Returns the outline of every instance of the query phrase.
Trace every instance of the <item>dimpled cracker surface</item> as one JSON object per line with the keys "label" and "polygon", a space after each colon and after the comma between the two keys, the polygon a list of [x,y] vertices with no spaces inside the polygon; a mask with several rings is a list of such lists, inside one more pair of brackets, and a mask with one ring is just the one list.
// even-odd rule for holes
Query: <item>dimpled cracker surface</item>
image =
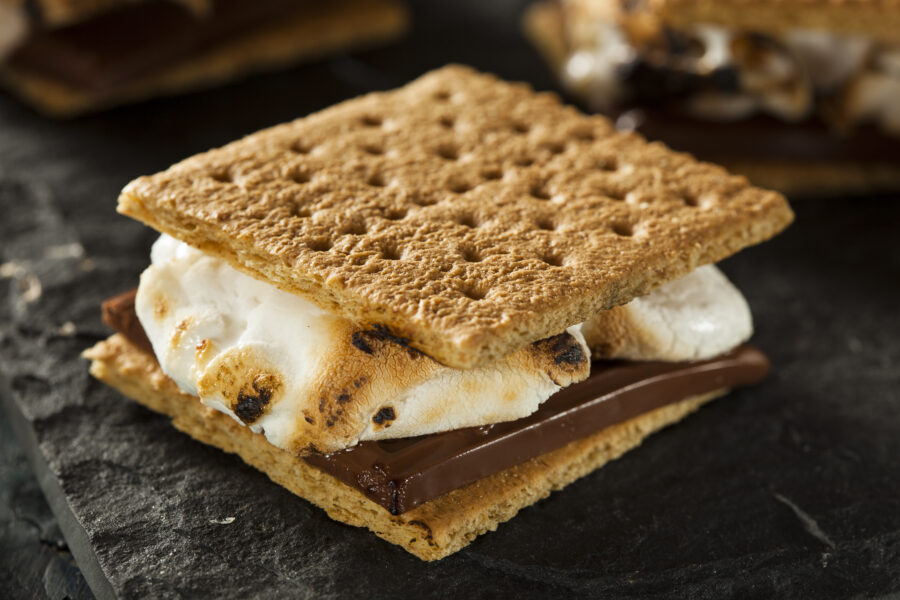
{"label": "dimpled cracker surface", "polygon": [[360,97],[291,123],[280,125],[186,160],[161,173],[132,181],[121,193],[118,210],[231,263],[240,270],[311,299],[353,320],[382,327],[441,362],[461,369],[483,364],[648,291],[705,263],[714,262],[779,232],[794,218],[782,195],[751,187],[746,180],[630,133],[617,133],[606,118],[585,116],[554,97],[456,65],[427,74],[402,89]]}

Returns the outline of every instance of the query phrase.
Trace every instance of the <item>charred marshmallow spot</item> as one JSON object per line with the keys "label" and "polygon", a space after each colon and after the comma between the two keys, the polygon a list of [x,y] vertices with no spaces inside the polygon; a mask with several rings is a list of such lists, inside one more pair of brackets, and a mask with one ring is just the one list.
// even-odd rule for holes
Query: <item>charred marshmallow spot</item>
{"label": "charred marshmallow spot", "polygon": [[397,417],[393,407],[387,406],[381,408],[372,418],[373,423],[378,426],[389,427]]}
{"label": "charred marshmallow spot", "polygon": [[417,358],[425,356],[422,353],[409,345],[410,340],[393,334],[389,328],[382,324],[374,324],[371,329],[356,331],[352,333],[350,341],[355,348],[370,356],[376,356],[381,348],[386,344],[391,344],[404,348],[411,358]]}
{"label": "charred marshmallow spot", "polygon": [[559,365],[563,364],[576,365],[583,363],[587,361],[587,357],[582,347],[572,335],[567,332],[534,343],[540,345],[548,345],[555,364]]}
{"label": "charred marshmallow spot", "polygon": [[369,355],[374,355],[374,351],[372,347],[368,342],[366,332],[362,331],[352,333],[351,340],[352,345],[363,352]]}
{"label": "charred marshmallow spot", "polygon": [[581,325],[576,325],[564,332],[555,336],[534,342],[530,349],[535,363],[545,370],[548,378],[556,385],[563,387],[586,377],[590,369],[590,354],[581,331]]}
{"label": "charred marshmallow spot", "polygon": [[235,414],[246,424],[251,424],[258,420],[266,411],[275,390],[280,385],[274,377],[267,374],[255,376],[252,382],[250,391],[245,388],[239,390],[234,410]]}

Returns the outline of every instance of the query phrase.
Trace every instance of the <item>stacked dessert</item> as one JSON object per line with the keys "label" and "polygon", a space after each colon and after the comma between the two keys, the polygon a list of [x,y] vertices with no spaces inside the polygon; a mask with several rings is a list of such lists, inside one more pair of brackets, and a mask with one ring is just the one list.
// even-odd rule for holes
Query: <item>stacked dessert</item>
{"label": "stacked dessert", "polygon": [[398,90],[367,95],[185,160],[162,173],[137,179],[122,191],[118,209],[161,232],[137,291],[111,300],[104,307],[105,320],[119,332],[87,351],[92,373],[143,404],[171,416],[175,426],[200,440],[237,454],[282,485],[325,509],[333,519],[367,528],[426,560],[443,558],[539,499],[638,445],[645,437],[736,386],[758,382],[769,369],[765,355],[745,343],[753,331],[749,310],[742,296],[711,263],[779,233],[794,217],[783,196],[750,186],[745,179],[615,128],[602,116],[585,116],[548,95],[458,66],[435,71]]}
{"label": "stacked dessert", "polygon": [[723,163],[757,182],[791,192],[811,194],[863,191],[900,185],[900,22],[900,10],[893,0],[830,1],[826,0],[561,0],[534,4],[526,15],[526,29],[558,74],[563,84],[592,108],[614,116],[620,128],[632,129],[702,158]]}
{"label": "stacked dessert", "polygon": [[0,78],[15,92],[40,109],[55,116],[69,116],[132,101],[213,85],[258,71],[274,69],[350,47],[380,43],[398,36],[406,27],[407,16],[404,5],[395,0],[253,0],[83,0],[0,0]]}

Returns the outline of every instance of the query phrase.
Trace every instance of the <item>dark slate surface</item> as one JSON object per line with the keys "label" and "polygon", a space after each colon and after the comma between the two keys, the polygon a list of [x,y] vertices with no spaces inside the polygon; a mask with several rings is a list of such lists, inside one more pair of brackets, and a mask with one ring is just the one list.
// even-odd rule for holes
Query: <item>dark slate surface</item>
{"label": "dark slate surface", "polygon": [[[796,205],[799,221],[781,238],[728,260],[723,267],[745,292],[757,316],[757,343],[772,356],[777,369],[763,385],[735,393],[648,441],[642,448],[545,500],[443,562],[426,564],[364,531],[338,524],[232,457],[201,445],[174,431],[167,422],[90,379],[78,352],[107,334],[99,320],[100,299],[134,285],[146,261],[153,233],[113,213],[117,191],[132,177],[157,170],[179,158],[364,91],[392,86],[448,61],[465,62],[546,88],[552,84],[537,58],[515,32],[519,2],[416,3],[419,28],[408,41],[393,48],[342,58],[210,92],[136,106],[61,124],[44,120],[5,96],[0,98],[0,366],[9,421],[0,426],[0,597],[89,598],[85,579],[98,596],[131,598],[232,597],[516,597],[831,598],[888,596],[900,591],[900,248],[894,240],[900,224],[900,198],[811,201]],[[27,454],[56,517],[51,515],[23,458]],[[23,445],[10,438],[14,426]]]}

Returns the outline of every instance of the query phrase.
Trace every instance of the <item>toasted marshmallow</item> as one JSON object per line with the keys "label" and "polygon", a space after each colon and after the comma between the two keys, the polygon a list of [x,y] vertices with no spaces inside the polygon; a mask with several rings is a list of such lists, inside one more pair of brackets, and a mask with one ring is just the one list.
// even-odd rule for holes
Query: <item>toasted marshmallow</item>
{"label": "toasted marshmallow", "polygon": [[622,78],[636,62],[645,61],[656,69],[706,76],[718,71],[733,70],[738,76],[736,89],[718,89],[714,86],[701,87],[682,97],[680,108],[693,117],[713,121],[734,121],[760,114],[769,114],[786,121],[798,121],[816,114],[818,101],[822,98],[836,97],[843,100],[828,118],[843,126],[864,122],[873,122],[889,134],[900,135],[900,113],[894,100],[900,87],[900,49],[896,46],[886,46],[863,36],[839,35],[829,31],[797,28],[778,35],[762,37],[744,31],[703,23],[667,31],[696,44],[691,52],[660,53],[659,48],[665,46],[664,27],[657,26],[651,35],[629,36],[627,27],[600,12],[591,24],[570,23],[569,27],[578,27],[580,35],[572,36],[570,54],[562,65],[562,79],[569,88],[585,96],[594,108],[606,111],[628,96],[630,84]]}
{"label": "toasted marshmallow", "polygon": [[564,386],[588,377],[590,353],[577,326],[483,367],[469,370],[451,369],[406,346],[402,340],[379,328],[362,328],[336,316],[305,299],[238,272],[221,259],[206,254],[164,235],[152,246],[152,265],[143,273],[134,306],[162,369],[184,391],[265,435],[273,445],[297,453],[332,452],[366,440],[407,437],[522,418],[534,412],[543,401]]}
{"label": "toasted marshmallow", "polygon": [[662,286],[648,295],[634,300],[627,304],[601,313],[584,323],[583,330],[586,339],[595,357],[672,361],[702,360],[727,352],[748,339],[752,333],[752,319],[748,304],[740,292],[716,266],[708,265],[699,268],[687,276]]}
{"label": "toasted marshmallow", "polygon": [[806,72],[817,91],[824,93],[831,92],[843,85],[863,69],[874,45],[872,41],[863,37],[851,36],[840,36],[821,30],[796,29],[786,33],[783,42],[804,66]]}

